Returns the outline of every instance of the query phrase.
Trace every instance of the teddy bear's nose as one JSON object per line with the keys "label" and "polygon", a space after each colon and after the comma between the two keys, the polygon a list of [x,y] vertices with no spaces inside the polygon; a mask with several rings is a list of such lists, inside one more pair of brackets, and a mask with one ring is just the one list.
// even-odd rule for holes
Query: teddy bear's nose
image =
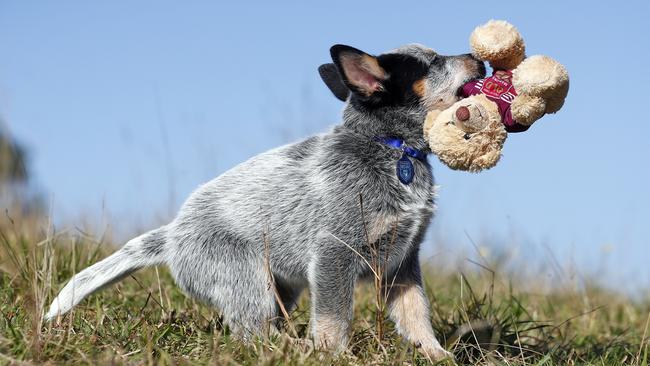
{"label": "teddy bear's nose", "polygon": [[462,106],[458,108],[455,113],[457,118],[461,121],[467,121],[470,117],[470,112],[468,108],[464,106]]}

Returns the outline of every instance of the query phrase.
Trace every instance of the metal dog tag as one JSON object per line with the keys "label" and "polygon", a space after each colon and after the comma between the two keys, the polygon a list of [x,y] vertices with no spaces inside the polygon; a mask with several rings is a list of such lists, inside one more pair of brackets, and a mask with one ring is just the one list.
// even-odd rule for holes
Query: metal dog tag
{"label": "metal dog tag", "polygon": [[396,171],[397,169],[397,175],[399,179],[402,183],[406,185],[410,184],[413,180],[414,176],[414,167],[412,163],[406,154],[403,154],[401,158],[397,162]]}

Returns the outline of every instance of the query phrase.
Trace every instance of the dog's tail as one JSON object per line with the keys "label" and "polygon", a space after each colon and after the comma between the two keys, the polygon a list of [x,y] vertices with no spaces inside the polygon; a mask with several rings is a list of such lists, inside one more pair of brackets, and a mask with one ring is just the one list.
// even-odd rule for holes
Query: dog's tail
{"label": "dog's tail", "polygon": [[44,319],[49,321],[58,316],[66,313],[87,296],[100,289],[119,280],[137,270],[144,267],[163,263],[165,250],[166,234],[165,226],[128,241],[123,247],[108,257],[76,274],[67,284],[53,301]]}

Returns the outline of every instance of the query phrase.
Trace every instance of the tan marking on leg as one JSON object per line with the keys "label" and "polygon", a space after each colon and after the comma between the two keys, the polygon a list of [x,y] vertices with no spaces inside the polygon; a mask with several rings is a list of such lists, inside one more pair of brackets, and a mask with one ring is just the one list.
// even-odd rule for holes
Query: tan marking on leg
{"label": "tan marking on leg", "polygon": [[390,305],[391,315],[397,326],[399,331],[408,338],[414,341],[420,341],[429,340],[434,337],[430,323],[428,305],[423,294],[417,286],[413,285],[398,285],[390,291],[398,292]]}
{"label": "tan marking on leg", "polygon": [[443,349],[435,337],[429,318],[429,307],[427,299],[420,287],[413,284],[408,284],[404,285],[396,285],[391,289],[390,310],[390,314],[397,327],[398,332],[419,348],[424,353],[433,360],[440,360],[451,356],[448,352]]}
{"label": "tan marking on leg", "polygon": [[349,325],[340,320],[325,316],[321,316],[315,321],[314,328],[314,340],[317,347],[328,350],[341,351],[346,348],[349,337]]}

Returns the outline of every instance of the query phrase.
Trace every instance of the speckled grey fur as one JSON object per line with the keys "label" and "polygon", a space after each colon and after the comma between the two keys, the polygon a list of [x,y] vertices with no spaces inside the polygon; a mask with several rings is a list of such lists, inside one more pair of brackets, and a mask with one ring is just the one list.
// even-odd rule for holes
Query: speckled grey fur
{"label": "speckled grey fur", "polygon": [[[233,332],[241,336],[260,335],[280,315],[265,267],[265,237],[270,248],[270,266],[285,305],[290,311],[303,289],[309,288],[312,301],[312,330],[314,338],[332,348],[345,348],[351,319],[353,290],[357,280],[368,277],[370,272],[365,262],[342,242],[368,257],[368,238],[384,253],[388,250],[386,274],[397,285],[413,285],[422,293],[418,255],[420,243],[433,212],[434,184],[429,163],[413,159],[415,178],[410,185],[401,184],[395,174],[397,151],[373,140],[374,136],[398,136],[417,149],[428,150],[422,134],[422,125],[428,106],[424,101],[414,105],[368,109],[348,102],[343,113],[343,122],[330,131],[293,144],[280,147],[251,158],[197,189],[184,204],[176,218],[169,224],[132,240],[111,256],[77,274],[65,287],[53,302],[46,318],[51,319],[66,312],[89,294],[139,268],[150,265],[167,264],[179,287],[186,293],[219,309]],[[463,56],[445,57],[416,44],[391,51],[416,57],[431,65],[427,81],[428,93],[423,99],[438,98],[440,108],[456,101],[455,92],[463,80],[474,75],[475,71],[468,71]],[[423,330],[399,329],[409,340],[438,350],[426,311],[421,316]],[[393,227],[397,223],[396,235],[393,240]]]}

